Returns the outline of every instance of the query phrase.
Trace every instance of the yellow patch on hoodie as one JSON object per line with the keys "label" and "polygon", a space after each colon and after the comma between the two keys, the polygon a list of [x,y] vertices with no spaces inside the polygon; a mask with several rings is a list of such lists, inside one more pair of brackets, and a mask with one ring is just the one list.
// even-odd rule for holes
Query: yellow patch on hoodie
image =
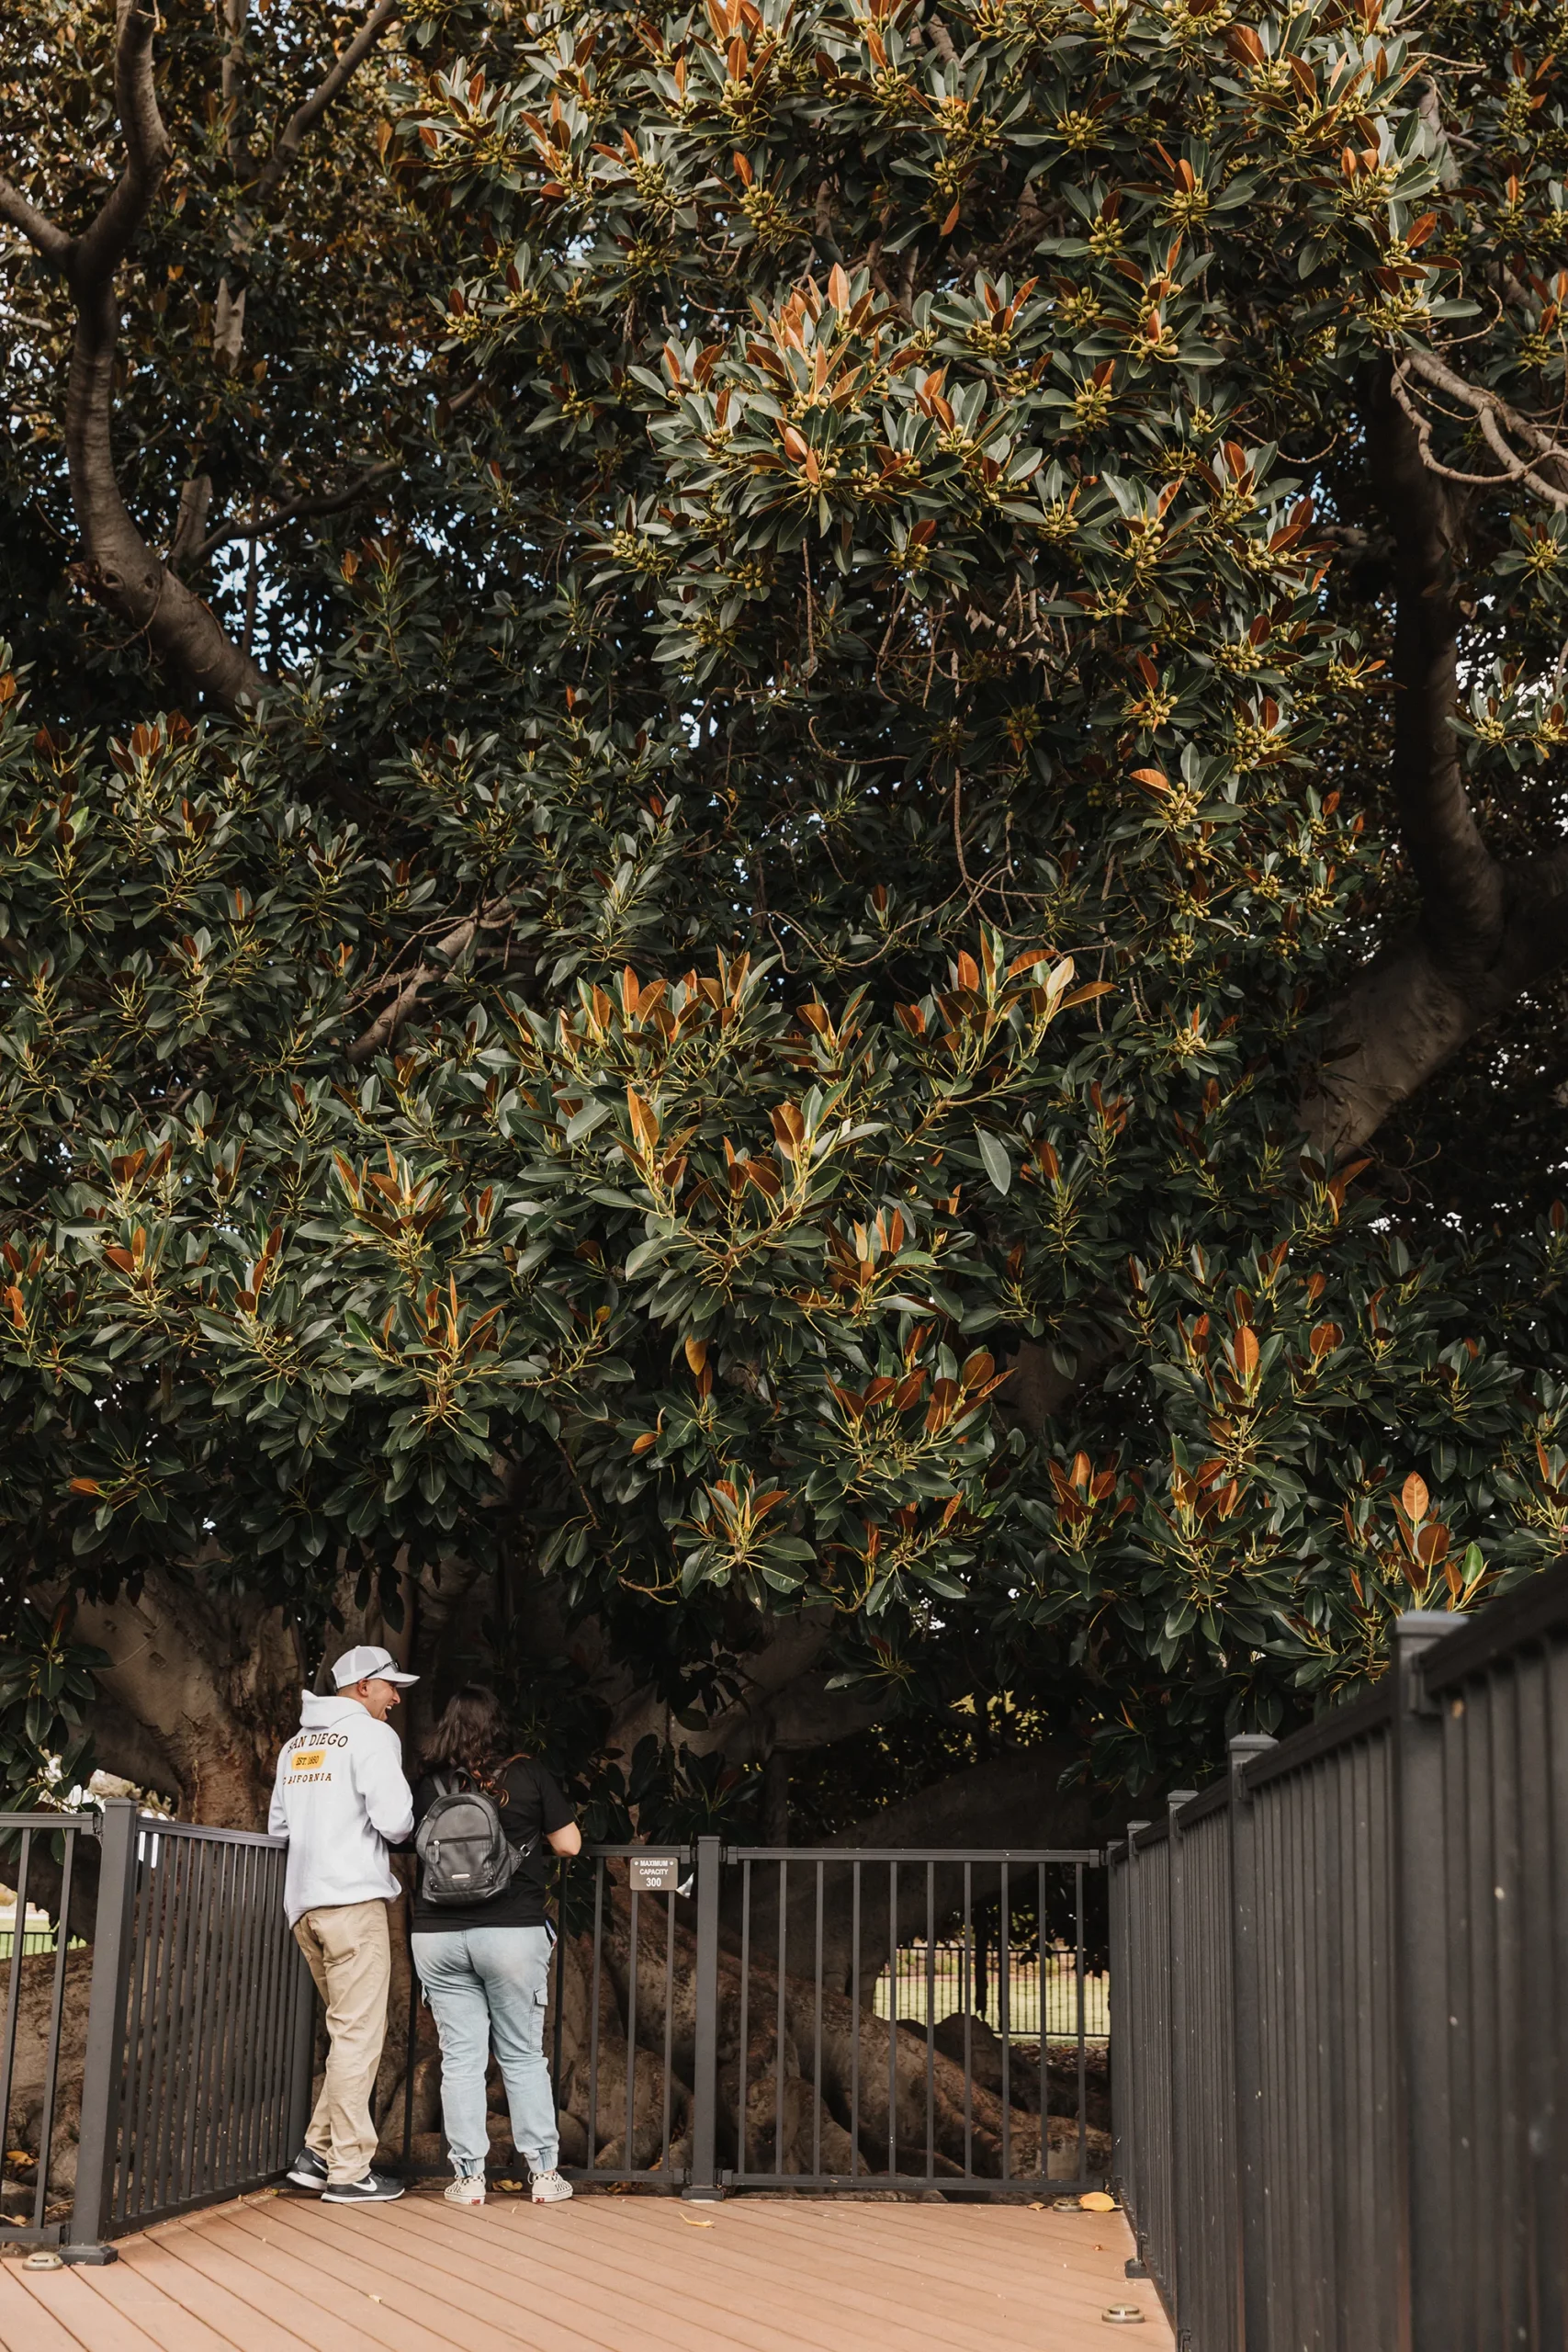
{"label": "yellow patch on hoodie", "polygon": [[290,1758],[288,1769],[290,1778],[307,1772],[319,1770],[327,1763],[324,1748],[296,1751]]}

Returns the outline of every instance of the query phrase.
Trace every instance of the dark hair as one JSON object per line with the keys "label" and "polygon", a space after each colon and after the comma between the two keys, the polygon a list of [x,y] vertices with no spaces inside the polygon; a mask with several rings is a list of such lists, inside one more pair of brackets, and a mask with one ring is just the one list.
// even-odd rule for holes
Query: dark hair
{"label": "dark hair", "polygon": [[480,1780],[490,1780],[504,1761],[509,1761],[506,1719],[496,1693],[487,1686],[471,1683],[460,1687],[450,1698],[426,1742],[423,1760],[426,1770],[459,1769]]}

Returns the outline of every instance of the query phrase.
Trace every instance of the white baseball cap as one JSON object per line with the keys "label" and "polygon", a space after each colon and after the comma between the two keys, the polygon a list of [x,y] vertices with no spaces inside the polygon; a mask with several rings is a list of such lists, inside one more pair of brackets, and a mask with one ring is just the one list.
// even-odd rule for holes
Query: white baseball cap
{"label": "white baseball cap", "polygon": [[333,1670],[336,1687],[340,1690],[367,1679],[379,1679],[400,1687],[414,1684],[419,1678],[398,1668],[390,1653],[382,1646],[361,1645],[351,1649],[337,1659]]}

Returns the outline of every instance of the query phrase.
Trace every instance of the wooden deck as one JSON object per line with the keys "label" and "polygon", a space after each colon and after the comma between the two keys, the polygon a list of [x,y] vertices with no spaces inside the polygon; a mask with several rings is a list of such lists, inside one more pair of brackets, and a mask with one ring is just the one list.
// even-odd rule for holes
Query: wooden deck
{"label": "wooden deck", "polygon": [[[116,2265],[29,2272],[16,2259],[0,2263],[0,2345],[6,2352],[1084,2352],[1124,2341],[1171,2352],[1172,2339],[1150,2284],[1124,2278],[1130,2240],[1122,2216],[1018,2208],[749,2197],[701,2209],[658,2198],[592,2196],[554,2209],[496,2197],[481,2211],[452,2209],[427,2190],[380,2209],[337,2209],[282,2191],[223,2206],[124,2240]],[[1128,2337],[1102,2318],[1109,2304],[1136,2302],[1147,2323]]]}

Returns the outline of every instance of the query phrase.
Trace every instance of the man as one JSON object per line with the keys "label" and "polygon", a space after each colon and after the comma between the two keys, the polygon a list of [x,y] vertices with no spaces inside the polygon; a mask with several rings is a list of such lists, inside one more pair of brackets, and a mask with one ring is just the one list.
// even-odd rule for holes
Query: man
{"label": "man", "polygon": [[390,1972],[388,1905],[400,1892],[388,1862],[388,1847],[406,1840],[412,1827],[413,1806],[397,1736],[386,1719],[415,1676],[400,1671],[385,1648],[361,1645],[340,1657],[333,1669],[335,1698],[304,1692],[300,1730],[283,1747],[278,1761],[268,1830],[289,1840],[285,1889],[286,1913],[325,2005],[330,2045],[322,2089],[288,2179],[336,2204],[386,2201],[402,2194],[400,2183],[371,2168],[377,2138],[369,2106],[384,2041]]}

